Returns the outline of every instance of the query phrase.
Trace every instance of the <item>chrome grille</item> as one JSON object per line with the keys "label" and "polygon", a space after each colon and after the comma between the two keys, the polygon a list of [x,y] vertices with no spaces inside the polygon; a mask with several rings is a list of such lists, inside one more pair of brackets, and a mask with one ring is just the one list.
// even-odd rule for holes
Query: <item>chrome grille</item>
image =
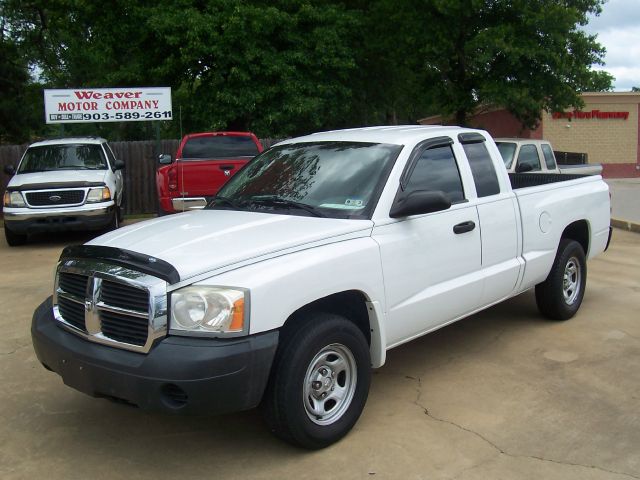
{"label": "chrome grille", "polygon": [[77,204],[81,204],[84,200],[85,194],[85,190],[57,190],[53,191],[35,191],[26,193],[26,199],[29,204],[33,206],[51,206]]}
{"label": "chrome grille", "polygon": [[149,296],[148,291],[136,288],[131,288],[130,286],[106,280],[102,280],[101,299],[105,304],[114,306],[120,308],[134,310],[140,312],[148,312],[149,306]]}
{"label": "chrome grille", "polygon": [[65,292],[74,295],[80,299],[84,299],[86,295],[88,276],[70,273],[60,273],[58,287]]}
{"label": "chrome grille", "polygon": [[167,334],[167,311],[166,282],[156,277],[120,266],[87,259],[66,259],[58,267],[54,297],[54,316],[67,329],[94,342],[106,344],[119,348],[147,353],[155,341]]}
{"label": "chrome grille", "polygon": [[76,328],[85,332],[86,332],[85,317],[85,311],[84,304],[76,302],[68,298],[60,297],[58,306],[60,314],[66,321]]}
{"label": "chrome grille", "polygon": [[109,311],[101,311],[100,316],[102,333],[107,337],[117,341],[131,344],[141,346],[146,344],[148,333],[148,320],[144,318],[133,317],[128,315]]}

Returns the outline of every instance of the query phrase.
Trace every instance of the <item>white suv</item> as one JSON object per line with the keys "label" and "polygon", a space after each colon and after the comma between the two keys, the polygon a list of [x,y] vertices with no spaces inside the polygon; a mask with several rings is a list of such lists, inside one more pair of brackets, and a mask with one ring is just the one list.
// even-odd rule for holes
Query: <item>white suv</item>
{"label": "white suv", "polygon": [[5,237],[10,247],[26,243],[28,234],[49,231],[117,229],[122,218],[123,196],[123,175],[124,162],[116,159],[106,140],[98,137],[77,137],[36,142],[28,147],[17,168],[10,166],[5,167],[5,173],[13,175],[4,194],[3,208]]}

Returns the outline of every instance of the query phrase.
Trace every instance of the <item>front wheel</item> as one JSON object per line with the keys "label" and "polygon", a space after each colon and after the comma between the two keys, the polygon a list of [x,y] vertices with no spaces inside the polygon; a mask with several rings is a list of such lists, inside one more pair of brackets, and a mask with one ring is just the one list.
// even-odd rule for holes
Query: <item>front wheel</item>
{"label": "front wheel", "polygon": [[14,232],[10,230],[5,222],[4,229],[5,238],[8,245],[12,247],[19,246],[23,245],[27,243],[27,234],[19,234]]}
{"label": "front wheel", "polygon": [[542,314],[551,319],[558,320],[565,320],[574,316],[580,307],[585,292],[587,273],[586,260],[584,250],[578,242],[567,239],[562,239],[558,248],[557,254],[547,279],[542,283],[537,285],[535,289],[536,301],[538,308]]}
{"label": "front wheel", "polygon": [[295,445],[311,449],[323,448],[337,441],[349,432],[360,416],[367,399],[371,377],[369,347],[364,335],[354,323],[339,315],[324,313],[315,313],[306,319],[302,319],[299,326],[283,338],[274,363],[271,379],[263,400],[262,409],[266,421],[275,435]]}

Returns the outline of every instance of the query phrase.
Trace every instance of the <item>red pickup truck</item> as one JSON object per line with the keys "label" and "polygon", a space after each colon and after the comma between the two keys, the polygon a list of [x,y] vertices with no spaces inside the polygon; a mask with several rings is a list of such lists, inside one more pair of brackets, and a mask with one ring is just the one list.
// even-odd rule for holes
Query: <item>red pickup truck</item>
{"label": "red pickup truck", "polygon": [[263,146],[252,132],[206,132],[185,135],[176,153],[175,162],[169,154],[159,155],[160,166],[156,173],[156,183],[159,200],[159,215],[203,208],[226,182],[243,166],[252,158],[263,151]]}

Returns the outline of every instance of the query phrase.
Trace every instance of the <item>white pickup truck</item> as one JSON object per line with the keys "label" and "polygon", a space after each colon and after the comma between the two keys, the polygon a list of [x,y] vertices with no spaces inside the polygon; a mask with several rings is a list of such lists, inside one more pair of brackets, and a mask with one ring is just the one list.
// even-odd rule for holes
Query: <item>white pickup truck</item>
{"label": "white pickup truck", "polygon": [[603,169],[601,164],[589,164],[565,165],[559,166],[551,145],[548,141],[540,140],[517,138],[496,138],[495,141],[502,157],[506,168],[509,173],[558,173],[574,175],[600,175]]}
{"label": "white pickup truck", "polygon": [[322,448],[345,436],[358,419],[368,396],[372,368],[381,368],[390,349],[534,287],[538,306],[544,316],[562,321],[575,315],[585,294],[586,260],[604,252],[610,239],[609,189],[599,176],[508,174],[495,144],[487,132],[453,127],[402,126],[365,128],[319,133],[285,141],[257,156],[228,182],[206,209],[134,224],[63,251],[57,269],[54,292],[33,314],[32,335],[35,352],[44,366],[62,376],[65,384],[93,396],[120,400],[143,408],[174,413],[222,413],[261,406],[268,425],[281,438],[307,448]]}
{"label": "white pickup truck", "polygon": [[11,165],[5,166],[5,174],[13,175],[4,194],[3,209],[5,239],[10,247],[26,244],[29,234],[56,231],[117,229],[122,218],[124,191],[124,181],[122,173],[124,162],[116,159],[111,148],[105,139],[97,137],[75,137],[46,140],[31,144],[24,153],[17,168]]}

